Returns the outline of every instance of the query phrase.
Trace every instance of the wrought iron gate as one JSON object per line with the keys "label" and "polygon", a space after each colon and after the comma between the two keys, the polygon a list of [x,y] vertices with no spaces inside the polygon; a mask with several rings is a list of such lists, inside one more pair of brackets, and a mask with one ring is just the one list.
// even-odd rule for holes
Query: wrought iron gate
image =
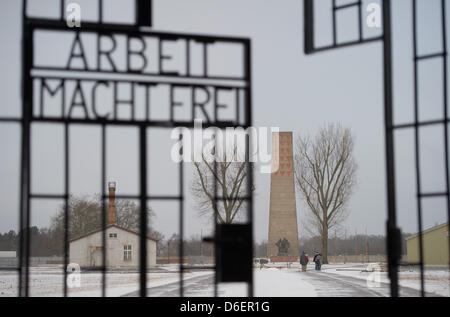
{"label": "wrought iron gate", "polygon": [[[332,0],[331,5],[332,44],[321,46],[316,46],[315,35],[315,5],[318,1],[310,0],[304,0],[305,54],[311,54],[351,46],[378,41],[382,43],[383,47],[385,137],[387,176],[387,207],[388,212],[387,231],[388,266],[391,285],[391,295],[395,297],[399,296],[398,279],[398,269],[401,265],[401,251],[402,235],[397,222],[396,199],[395,160],[394,149],[395,143],[394,132],[399,130],[410,129],[414,130],[415,146],[415,164],[417,199],[417,217],[419,241],[419,263],[412,263],[406,264],[420,267],[421,293],[424,298],[425,294],[423,227],[422,200],[431,198],[441,197],[446,199],[446,209],[447,217],[450,221],[449,143],[449,126],[447,86],[448,81],[447,68],[447,29],[446,0],[440,0],[442,44],[442,50],[424,55],[418,54],[417,9],[417,0],[412,0],[412,11],[414,78],[414,121],[406,124],[395,124],[393,116],[393,74],[391,10],[391,0],[382,0],[382,32],[381,36],[364,37],[363,32],[364,15],[363,1],[359,0],[341,4],[336,0]],[[426,192],[422,190],[420,156],[423,144],[420,144],[420,127],[436,126],[442,128],[443,136],[442,140],[444,149],[445,162],[442,171],[445,175],[445,186],[440,192]],[[441,119],[424,121],[419,119],[419,79],[418,66],[421,62],[432,59],[442,59],[442,69],[443,105]],[[337,15],[344,10],[357,10],[358,38],[352,41],[339,42],[337,36]]]}
{"label": "wrought iron gate", "polygon": [[[71,110],[67,115],[63,104],[61,116],[57,117],[44,115],[42,97],[38,108],[34,105],[39,104],[34,96],[36,84],[53,96],[60,88],[63,93],[65,82],[72,81],[76,84],[75,91],[80,91],[82,81],[93,82],[97,86],[117,85],[124,82],[130,84],[133,90],[138,84],[147,87],[163,84],[190,87],[205,86],[226,89],[235,89],[242,94],[243,104],[237,104],[236,116],[231,122],[217,119],[204,123],[204,128],[211,127],[222,129],[230,127],[241,127],[245,129],[252,125],[251,56],[251,44],[249,39],[244,38],[158,32],[148,29],[152,25],[150,0],[136,0],[135,24],[126,24],[105,22],[103,17],[104,7],[103,0],[97,0],[98,8],[98,16],[96,21],[82,21],[81,28],[68,28],[65,19],[65,0],[60,0],[60,16],[54,19],[27,16],[27,0],[23,0],[23,18],[22,64],[22,97],[23,105],[21,118],[5,117],[0,118],[0,123],[20,124],[22,132],[20,182],[21,189],[20,202],[20,251],[19,264],[16,269],[19,275],[19,296],[29,296],[30,254],[30,201],[42,199],[65,201],[64,266],[64,297],[68,294],[67,277],[67,267],[69,263],[69,235],[68,230],[70,193],[69,152],[70,137],[69,130],[70,125],[96,126],[101,128],[101,186],[102,208],[103,248],[106,244],[106,213],[105,200],[109,198],[106,188],[107,183],[105,166],[106,158],[106,128],[112,126],[124,126],[137,128],[139,132],[139,195],[117,195],[117,199],[132,199],[139,200],[140,208],[140,296],[147,296],[147,218],[146,207],[150,201],[173,201],[179,203],[179,231],[180,239],[179,256],[183,259],[184,251],[183,245],[184,209],[184,162],[179,162],[178,180],[179,195],[165,195],[157,196],[149,195],[147,178],[149,166],[147,130],[154,128],[194,128],[194,117],[188,121],[177,120],[173,115],[173,109],[176,105],[175,100],[171,101],[170,120],[155,120],[149,116],[147,99],[147,112],[144,119],[135,119],[133,105],[131,119],[125,120],[116,116],[117,105],[125,101],[116,98],[114,116],[100,116],[93,108],[94,116],[82,118],[71,117]],[[130,68],[129,61],[129,54],[140,54],[136,51],[128,52],[127,70],[106,70],[99,66],[95,69],[90,69],[85,62],[82,69],[71,69],[71,58],[83,59],[83,47],[79,36],[85,33],[112,38],[116,35],[137,39],[148,37],[161,41],[183,41],[186,45],[186,74],[181,74],[164,71],[160,64],[158,72],[150,73]],[[253,296],[253,283],[251,271],[252,262],[253,212],[253,198],[251,192],[253,182],[252,165],[247,157],[247,171],[249,178],[247,183],[248,195],[239,199],[247,201],[248,222],[244,225],[218,225],[215,220],[216,236],[209,240],[216,243],[216,264],[215,295],[217,295],[217,284],[221,282],[238,281],[248,283],[248,296]],[[64,126],[64,194],[44,194],[32,192],[30,184],[31,166],[31,125],[38,122],[48,124],[58,124]],[[81,50],[81,54],[72,52],[67,66],[37,65],[35,61],[36,32],[41,30],[53,32],[68,33],[75,37],[75,42]],[[208,45],[219,43],[238,45],[242,48],[242,61],[243,68],[240,76],[230,76],[212,75],[208,68]],[[193,75],[190,71],[190,46],[192,42],[203,44],[203,75]],[[243,252],[237,255],[244,267],[251,268],[243,276],[227,266],[228,252],[236,252],[236,247]],[[106,264],[106,248],[104,248],[102,266],[98,268],[102,275],[102,296],[106,294],[105,285],[107,269]],[[184,296],[183,285],[184,264],[180,264],[180,296]],[[54,90],[45,84],[48,79],[57,80],[60,84]],[[75,101],[75,96],[70,107],[87,107]],[[114,78],[115,75],[129,75],[132,79]],[[223,199],[216,191],[215,202]],[[161,57],[162,53],[160,44],[159,51]],[[88,73],[89,77],[81,76]],[[247,141],[247,154],[249,146]]]}

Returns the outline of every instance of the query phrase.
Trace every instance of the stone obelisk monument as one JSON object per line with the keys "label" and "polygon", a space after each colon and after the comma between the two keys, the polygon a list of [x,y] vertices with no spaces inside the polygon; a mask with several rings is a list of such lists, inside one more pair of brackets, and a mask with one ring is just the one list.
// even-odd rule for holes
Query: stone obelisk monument
{"label": "stone obelisk monument", "polygon": [[293,136],[292,132],[285,132],[281,133],[273,133],[272,138],[272,168],[270,198],[270,211],[269,228],[268,251],[268,256],[272,262],[293,262],[298,260],[299,256],[298,229],[297,222],[296,203],[294,181],[293,152]]}

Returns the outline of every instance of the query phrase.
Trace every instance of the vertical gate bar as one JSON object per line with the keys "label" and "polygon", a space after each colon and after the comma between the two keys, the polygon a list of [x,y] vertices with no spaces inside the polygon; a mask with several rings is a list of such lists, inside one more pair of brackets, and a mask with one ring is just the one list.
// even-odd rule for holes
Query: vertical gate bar
{"label": "vertical gate bar", "polygon": [[[383,52],[384,74],[384,110],[385,120],[386,156],[387,178],[388,217],[387,227],[388,237],[388,242],[393,234],[397,232],[396,209],[395,167],[394,160],[394,145],[393,112],[392,71],[392,49],[391,26],[391,0],[383,0]],[[393,254],[389,252],[388,260],[391,294],[392,297],[398,297],[398,254]],[[387,248],[392,247],[392,242]]]}
{"label": "vertical gate bar", "polygon": [[[23,233],[23,225],[24,219],[22,211],[23,209],[22,188],[23,186],[21,182],[20,186],[20,193],[21,191],[19,202],[19,228],[20,232],[19,237],[19,271],[18,284],[17,293],[18,297],[22,297],[23,275],[22,277],[23,271],[24,242]],[[22,122],[21,127],[22,141],[22,147],[23,149],[23,132],[24,128]],[[23,181],[23,171],[21,167],[20,176],[20,180]],[[23,157],[24,153],[22,149],[21,153],[21,162],[25,158]]]}
{"label": "vertical gate bar", "polygon": [[[213,239],[214,243],[214,261],[215,265],[214,284],[214,297],[218,297],[218,273],[217,275],[218,268],[217,257],[216,257],[218,245],[217,242],[217,212],[219,212],[217,204],[217,181],[218,181],[216,177],[217,173],[217,160],[215,156],[214,161],[214,168],[213,173],[214,173],[213,177],[214,181],[213,187],[214,191],[213,212],[213,221],[214,235]],[[207,77],[208,68],[207,65],[208,61],[207,56],[207,45],[208,44],[204,43],[203,48],[203,66],[204,76]],[[218,144],[217,143],[218,138],[217,137],[217,131],[216,129],[215,140],[215,148],[217,149]],[[215,151],[215,155],[217,155],[217,151]]]}
{"label": "vertical gate bar", "polygon": [[204,77],[207,78],[208,76],[208,47],[207,43],[203,43],[203,61],[204,59],[203,67]]}
{"label": "vertical gate bar", "polygon": [[65,198],[64,207],[64,275],[64,297],[67,297],[67,278],[68,274],[67,269],[69,262],[69,176],[70,157],[69,146],[69,142],[70,138],[69,131],[69,125],[67,122],[64,126],[65,128],[64,139],[64,155],[65,163],[64,178],[65,182],[64,187],[64,200]]}
{"label": "vertical gate bar", "polygon": [[102,217],[102,243],[103,247],[102,258],[102,297],[106,297],[106,265],[107,265],[106,261],[107,257],[106,252],[107,252],[106,237],[106,211],[105,200],[106,178],[106,127],[103,123],[101,130],[101,180],[100,185],[101,183],[101,195]]}
{"label": "vertical gate bar", "polygon": [[[103,0],[98,0],[98,20],[100,24],[103,23]],[[103,188],[102,191],[103,193]]]}
{"label": "vertical gate bar", "polygon": [[[218,210],[217,201],[217,177],[216,179],[217,171],[217,161],[215,157],[214,162],[214,173],[213,177],[214,181],[214,194],[213,211],[214,209],[213,215],[213,219],[214,237],[213,241],[215,241],[214,246],[214,251],[216,255],[217,253],[217,246],[218,248],[217,239],[217,214]],[[217,258],[215,255],[215,267],[214,288],[214,297],[218,297],[218,276],[217,272],[218,268]],[[217,149],[217,135],[215,135],[215,146]]]}
{"label": "vertical gate bar", "polygon": [[30,171],[31,163],[31,120],[26,124],[27,128],[27,133],[26,137],[28,138],[27,145],[27,157],[26,164],[27,166],[25,175],[26,179],[26,185],[25,183],[26,191],[26,195],[25,200],[26,198],[25,209],[25,223],[26,241],[25,245],[26,249],[25,273],[26,289],[26,293],[25,297],[29,297],[29,284],[30,278],[29,280],[31,249],[30,222],[31,214],[30,192],[31,176],[31,169]]}
{"label": "vertical gate bar", "polygon": [[362,42],[363,40],[363,24],[362,7],[362,0],[359,0],[358,3],[358,10],[359,28],[359,41]]}
{"label": "vertical gate bar", "polygon": [[152,0],[136,0],[135,8],[136,12],[136,24],[139,26],[152,26]]}
{"label": "vertical gate bar", "polygon": [[[245,71],[247,82],[246,105],[246,126],[250,128],[253,124],[253,118],[252,109],[250,105],[252,104],[252,89],[251,85],[252,81],[252,68],[251,61],[252,51],[251,42],[249,39],[246,43]],[[253,211],[253,165],[248,159],[247,164],[247,173],[248,177],[247,188],[247,196],[251,199],[247,202],[248,214],[248,220],[250,223],[250,234],[252,242],[250,247],[250,251],[253,258],[253,232],[254,234],[253,225],[254,216]],[[252,265],[252,274],[250,278],[250,282],[248,284],[248,297],[254,297],[253,276],[253,263]],[[250,157],[250,136],[247,143],[247,153],[249,159]]]}
{"label": "vertical gate bar", "polygon": [[[447,207],[448,229],[450,232],[450,190],[449,161],[450,157],[449,150],[449,138],[448,115],[448,98],[447,94],[448,78],[448,64],[447,60],[448,56],[447,49],[447,36],[446,5],[446,0],[441,0],[442,20],[442,29],[443,71],[443,96],[444,118],[444,131],[445,153],[446,191]],[[450,270],[450,235],[448,235],[449,259],[448,257],[449,265]]]}
{"label": "vertical gate bar", "polygon": [[60,20],[62,21],[64,20],[65,12],[64,14],[65,8],[65,0],[60,0]]}
{"label": "vertical gate bar", "polygon": [[190,39],[186,39],[186,49],[185,53],[186,63],[186,75],[187,77],[191,76],[190,64],[191,60],[190,43]]}
{"label": "vertical gate bar", "polygon": [[[250,231],[251,243],[249,247],[250,248],[249,252],[250,252],[253,259],[253,243],[254,239],[253,232],[253,200],[252,196],[253,182],[253,165],[250,161],[251,140],[251,136],[248,134],[246,145],[246,160],[247,178],[248,176],[247,185],[247,198],[249,198],[246,203],[248,211],[248,221],[250,225]],[[253,280],[253,260],[252,262],[252,266],[250,279],[247,285],[247,293],[248,297],[252,298],[254,297]]]}
{"label": "vertical gate bar", "polygon": [[413,27],[413,44],[414,66],[413,74],[414,80],[414,118],[415,158],[416,164],[415,168],[416,176],[417,204],[417,215],[419,238],[419,256],[421,295],[423,297],[425,296],[424,285],[424,267],[423,254],[424,248],[423,244],[422,201],[421,174],[420,165],[421,161],[420,156],[420,135],[419,120],[420,122],[419,113],[419,96],[418,67],[418,63],[417,30],[417,1],[413,0],[413,9],[412,7],[413,15],[412,19]]}
{"label": "vertical gate bar", "polygon": [[[26,70],[25,53],[26,51],[24,47],[27,39],[26,36],[26,20],[27,0],[22,0],[22,43],[23,47],[21,53],[21,61],[22,81],[21,85],[22,91],[22,109],[21,132],[21,152],[20,156],[21,162],[25,162],[24,161],[24,130],[25,121],[24,123],[25,105],[26,101],[25,84]],[[21,181],[19,187],[20,192],[19,201],[19,266],[18,289],[18,297],[22,297],[23,275],[23,268],[24,246],[23,229],[24,219],[23,210],[24,206],[23,201],[23,184],[24,176],[23,163],[22,163],[20,171],[20,179]]]}
{"label": "vertical gate bar", "polygon": [[333,8],[332,9],[333,14],[332,19],[333,37],[333,45],[335,46],[337,43],[337,29],[336,12],[336,0],[333,0],[332,3]]}
{"label": "vertical gate bar", "polygon": [[314,19],[313,15],[314,11],[314,4],[313,0],[305,0],[304,3],[304,37],[305,53],[308,54],[314,51]]}
{"label": "vertical gate bar", "polygon": [[[180,297],[184,297],[184,280],[183,282],[184,274],[184,265],[183,261],[184,255],[184,248],[183,244],[184,238],[184,187],[183,189],[184,183],[184,163],[183,158],[179,164],[179,193],[180,197],[179,204],[179,230],[180,234],[179,253],[180,261],[179,265],[180,273]],[[183,134],[180,134],[180,141],[183,142]],[[181,154],[183,156],[184,147],[182,147]]]}
{"label": "vertical gate bar", "polygon": [[146,285],[147,265],[147,131],[145,125],[141,125],[139,128],[140,136],[139,135],[140,141],[140,209],[141,213],[140,218],[140,297],[146,297],[147,293]]}
{"label": "vertical gate bar", "polygon": [[245,99],[245,104],[244,106],[246,110],[245,113],[245,127],[247,128],[252,126],[253,122],[253,117],[251,105],[252,103],[252,89],[251,85],[252,81],[252,67],[251,62],[252,52],[251,41],[247,40],[245,43],[245,77],[247,84]]}
{"label": "vertical gate bar", "polygon": [[[19,228],[20,232],[19,237],[19,266],[18,289],[18,297],[22,297],[23,277],[23,267],[24,247],[23,227],[24,222],[23,207],[24,206],[22,197],[23,185],[24,184],[20,183],[20,191],[21,193],[19,199]],[[22,142],[21,149],[22,147],[21,154],[21,163],[24,159],[23,143],[24,135],[23,129],[24,131],[24,124],[22,121],[21,128],[21,144]],[[20,179],[22,182],[24,175],[23,169],[21,167],[20,174]]]}
{"label": "vertical gate bar", "polygon": [[31,75],[31,71],[33,60],[33,29],[28,25],[26,13],[27,7],[27,1],[23,0],[22,11],[22,76],[22,124],[21,172],[20,209],[20,254],[19,263],[20,267],[19,284],[19,296],[23,296],[28,297],[29,293],[29,267],[30,245],[29,229],[30,221],[29,209],[30,203],[30,192],[29,188],[30,180],[30,139],[31,135],[30,130],[31,128],[33,87]]}

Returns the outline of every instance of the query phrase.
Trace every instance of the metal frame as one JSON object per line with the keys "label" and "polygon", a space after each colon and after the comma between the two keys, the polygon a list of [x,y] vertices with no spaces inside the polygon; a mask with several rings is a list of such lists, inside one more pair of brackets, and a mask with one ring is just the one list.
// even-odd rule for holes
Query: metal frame
{"label": "metal frame", "polygon": [[[141,207],[140,242],[140,296],[147,296],[147,284],[146,280],[147,268],[147,221],[146,206],[150,200],[175,201],[179,203],[179,231],[180,237],[179,256],[183,259],[184,217],[184,162],[179,162],[179,195],[155,196],[148,195],[147,173],[148,169],[147,144],[147,130],[153,128],[194,127],[194,121],[180,122],[173,119],[167,121],[143,120],[122,120],[102,118],[84,119],[65,118],[63,113],[60,118],[49,118],[35,115],[33,107],[33,80],[54,78],[61,80],[62,84],[69,78],[62,76],[45,75],[33,75],[33,70],[37,69],[34,64],[34,31],[39,30],[81,32],[104,34],[144,35],[173,40],[182,39],[207,43],[222,42],[238,44],[243,47],[243,78],[222,77],[202,76],[178,76],[173,74],[153,75],[156,79],[143,78],[130,80],[112,80],[116,82],[126,82],[137,83],[141,82],[158,84],[160,77],[172,78],[178,82],[188,81],[186,86],[201,85],[195,81],[207,82],[217,80],[223,80],[240,83],[232,86],[241,89],[245,94],[245,104],[236,107],[244,107],[245,118],[241,121],[238,110],[235,122],[208,122],[205,127],[213,126],[222,129],[229,127],[241,127],[245,129],[252,126],[251,51],[251,42],[247,38],[154,32],[141,28],[151,26],[151,0],[136,0],[136,23],[132,25],[103,23],[103,0],[98,0],[99,10],[98,22],[83,22],[81,29],[67,29],[64,19],[64,0],[60,0],[61,8],[59,19],[49,19],[31,18],[27,16],[27,0],[23,0],[22,16],[23,22],[22,65],[23,78],[22,89],[22,118],[0,117],[0,124],[20,123],[22,134],[21,148],[20,201],[20,244],[19,267],[15,268],[19,274],[18,296],[29,296],[30,238],[29,234],[31,209],[29,202],[33,199],[63,200],[65,204],[64,271],[64,297],[68,294],[67,277],[69,238],[67,229],[69,224],[68,205],[70,197],[69,148],[70,137],[69,128],[72,124],[93,125],[101,127],[101,158],[102,164],[101,177],[103,246],[106,246],[106,211],[105,200],[110,196],[105,192],[106,186],[106,128],[110,126],[125,126],[136,127],[139,132],[139,166],[140,170],[139,195],[117,195],[116,199],[138,199]],[[31,180],[31,125],[35,122],[64,125],[64,194],[48,194],[32,193],[30,188]],[[248,179],[248,196],[240,198],[248,201],[248,219],[250,226],[250,233],[253,238],[253,196],[250,191],[253,185],[252,163],[247,159]],[[102,295],[106,296],[106,248],[104,247],[102,267],[97,269],[102,272]],[[180,296],[184,296],[183,283],[184,265],[180,262]],[[253,297],[253,278],[248,283],[248,295]],[[58,69],[50,67],[38,69],[42,72],[50,72]],[[103,80],[91,77],[87,80]],[[203,84],[203,86],[215,86],[215,84]],[[215,295],[217,295],[217,283],[215,283]],[[207,58],[204,54],[203,61],[205,65]],[[215,201],[221,200],[216,193]],[[12,268],[0,268],[8,271]],[[70,73],[70,70],[59,69]],[[139,76],[133,72],[132,76]],[[100,71],[97,75],[104,73]],[[247,143],[247,154],[249,148]]]}
{"label": "metal frame", "polygon": [[[422,200],[430,198],[443,197],[446,199],[448,219],[450,219],[450,202],[449,155],[449,131],[448,127],[449,119],[448,115],[447,76],[447,48],[446,11],[446,0],[441,0],[442,22],[442,51],[433,54],[423,55],[419,55],[418,50],[417,17],[417,0],[413,0],[413,30],[414,74],[414,123],[410,125],[405,125],[396,128],[410,128],[414,129],[415,137],[416,178],[417,194],[417,215],[419,238],[419,250],[420,260],[418,264],[420,268],[421,276],[421,296],[425,296],[424,262],[423,257],[424,257],[422,209]],[[422,190],[421,180],[420,159],[421,148],[420,145],[420,128],[424,126],[443,126],[443,135],[444,147],[445,165],[444,169],[445,173],[445,188],[442,192],[432,193],[424,193]],[[424,122],[419,119],[419,95],[420,91],[419,86],[419,76],[418,67],[420,62],[429,60],[432,59],[442,59],[443,108],[441,120]],[[450,267],[450,258],[449,260],[449,269]],[[449,223],[449,231],[450,229],[450,221]]]}
{"label": "metal frame", "polygon": [[[442,51],[422,56],[418,55],[417,40],[417,0],[412,0],[413,8],[413,25],[414,93],[414,111],[415,117],[414,122],[405,124],[394,124],[393,113],[392,49],[391,0],[383,0],[383,33],[380,37],[368,38],[363,38],[362,31],[362,15],[361,0],[342,6],[336,6],[336,0],[332,0],[333,6],[333,43],[328,46],[315,48],[314,37],[314,0],[304,0],[305,18],[305,54],[311,54],[323,51],[365,43],[379,41],[383,44],[384,94],[385,135],[387,177],[388,216],[387,227],[387,242],[389,275],[391,283],[391,296],[399,297],[398,280],[398,267],[404,264],[400,263],[401,255],[401,242],[402,236],[400,230],[397,226],[395,178],[394,131],[401,129],[414,129],[415,137],[415,166],[417,193],[417,214],[419,238],[419,247],[420,261],[415,265],[420,267],[421,277],[421,295],[425,298],[424,267],[423,254],[424,256],[422,210],[422,199],[444,197],[447,201],[447,214],[450,221],[450,190],[449,167],[449,127],[447,86],[448,80],[447,70],[446,7],[445,0],[441,0],[442,24]],[[444,168],[446,183],[445,188],[442,192],[430,193],[424,193],[421,188],[420,154],[419,129],[425,126],[443,126],[443,135],[445,158],[445,164]],[[442,58],[443,64],[442,82],[443,86],[443,111],[441,120],[419,121],[419,83],[418,64],[423,60]],[[336,11],[351,7],[357,7],[359,14],[359,40],[338,44],[337,39]]]}

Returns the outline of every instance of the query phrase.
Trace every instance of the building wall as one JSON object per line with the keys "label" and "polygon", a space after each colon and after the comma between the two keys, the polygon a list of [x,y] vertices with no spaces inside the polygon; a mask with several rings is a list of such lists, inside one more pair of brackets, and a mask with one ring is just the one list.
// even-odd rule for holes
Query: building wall
{"label": "building wall", "polygon": [[[434,230],[426,231],[423,236],[424,248],[424,263],[427,265],[448,265],[449,261],[448,236],[448,228],[447,224],[438,227]],[[407,240],[407,257],[409,263],[418,263],[420,258],[419,255],[419,236],[415,236]]]}
{"label": "building wall", "polygon": [[[139,236],[115,227],[107,228],[106,234],[107,244],[107,261],[106,265],[109,267],[139,267]],[[101,248],[102,244],[102,233],[101,231],[70,243],[69,255],[71,263],[76,263],[83,267],[102,266],[102,252]],[[156,266],[156,242],[152,240],[147,240],[147,264],[149,267]],[[131,261],[124,261],[124,245],[132,245],[132,257]],[[117,238],[109,238],[110,233],[117,233]]]}

